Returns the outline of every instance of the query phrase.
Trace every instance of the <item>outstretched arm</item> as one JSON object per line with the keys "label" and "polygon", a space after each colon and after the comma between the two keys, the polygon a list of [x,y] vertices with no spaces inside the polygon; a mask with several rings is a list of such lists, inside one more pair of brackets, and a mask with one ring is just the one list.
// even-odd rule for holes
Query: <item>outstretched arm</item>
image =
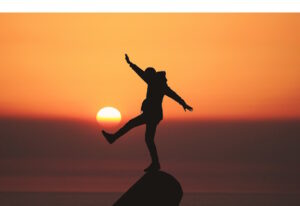
{"label": "outstretched arm", "polygon": [[174,91],[168,86],[166,88],[165,94],[169,97],[176,101],[177,102],[182,106],[183,106],[183,108],[186,112],[186,109],[190,111],[194,110],[193,109],[191,106],[187,105],[185,101]]}
{"label": "outstretched arm", "polygon": [[128,55],[126,53],[125,56],[126,61],[133,70],[146,82],[147,82],[145,72],[136,65],[132,63],[129,59]]}

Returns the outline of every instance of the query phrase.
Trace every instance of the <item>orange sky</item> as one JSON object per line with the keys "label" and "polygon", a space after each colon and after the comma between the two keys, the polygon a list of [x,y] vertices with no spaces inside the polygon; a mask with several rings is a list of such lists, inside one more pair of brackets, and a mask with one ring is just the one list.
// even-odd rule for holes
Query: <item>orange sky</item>
{"label": "orange sky", "polygon": [[300,14],[0,14],[0,94],[0,115],[54,116],[84,118],[95,118],[97,111],[104,106],[116,106],[126,118],[139,114],[140,105],[145,96],[146,86],[127,65],[124,59],[124,52],[128,53],[132,61],[142,68],[152,66],[159,70],[166,70],[169,85],[190,104],[195,108],[193,113],[185,114],[180,106],[166,98],[164,102],[164,117],[189,118],[300,118]]}

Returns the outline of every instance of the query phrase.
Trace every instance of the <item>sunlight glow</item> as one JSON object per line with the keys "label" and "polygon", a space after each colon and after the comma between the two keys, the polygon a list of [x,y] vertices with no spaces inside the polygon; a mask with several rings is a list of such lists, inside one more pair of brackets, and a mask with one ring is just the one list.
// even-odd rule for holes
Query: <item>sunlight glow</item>
{"label": "sunlight glow", "polygon": [[97,114],[96,118],[99,123],[104,122],[120,122],[121,120],[121,114],[116,108],[112,107],[105,107],[101,109],[100,109],[98,113]]}

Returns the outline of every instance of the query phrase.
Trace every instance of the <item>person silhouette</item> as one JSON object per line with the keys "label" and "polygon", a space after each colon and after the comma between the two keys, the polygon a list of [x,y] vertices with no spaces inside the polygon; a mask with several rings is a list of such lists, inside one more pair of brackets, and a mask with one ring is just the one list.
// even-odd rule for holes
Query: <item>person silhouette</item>
{"label": "person silhouette", "polygon": [[102,130],[103,135],[110,144],[111,144],[130,130],[135,127],[145,124],[146,126],[145,139],[148,150],[149,150],[152,162],[144,171],[147,172],[160,170],[160,164],[158,156],[156,147],[154,141],[155,134],[157,126],[163,118],[162,103],[164,95],[166,95],[171,98],[177,102],[182,106],[185,111],[187,110],[191,111],[194,109],[190,106],[177,94],[167,85],[166,72],[162,71],[157,72],[153,67],[149,67],[144,71],[136,65],[131,62],[127,54],[125,54],[125,58],[130,67],[148,84],[146,99],[143,102],[141,108],[142,113],[136,117],[130,120],[121,128],[117,132],[113,134],[107,132]]}

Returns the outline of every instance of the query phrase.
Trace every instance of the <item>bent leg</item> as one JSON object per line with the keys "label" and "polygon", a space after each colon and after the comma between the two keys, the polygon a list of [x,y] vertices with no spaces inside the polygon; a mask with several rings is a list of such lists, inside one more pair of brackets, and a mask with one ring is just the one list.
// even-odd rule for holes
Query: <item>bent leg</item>
{"label": "bent leg", "polygon": [[143,114],[140,115],[134,118],[129,121],[121,128],[114,134],[115,139],[116,139],[122,136],[130,130],[135,127],[141,125],[145,123],[145,119],[143,115]]}
{"label": "bent leg", "polygon": [[[159,164],[159,160],[156,147],[154,141],[155,134],[157,126],[157,124],[155,123],[147,123],[146,126],[146,131],[145,138],[147,146],[151,156],[152,162],[152,164],[151,165],[156,167],[158,169],[160,168]],[[147,168],[148,170],[151,166],[148,168]]]}

